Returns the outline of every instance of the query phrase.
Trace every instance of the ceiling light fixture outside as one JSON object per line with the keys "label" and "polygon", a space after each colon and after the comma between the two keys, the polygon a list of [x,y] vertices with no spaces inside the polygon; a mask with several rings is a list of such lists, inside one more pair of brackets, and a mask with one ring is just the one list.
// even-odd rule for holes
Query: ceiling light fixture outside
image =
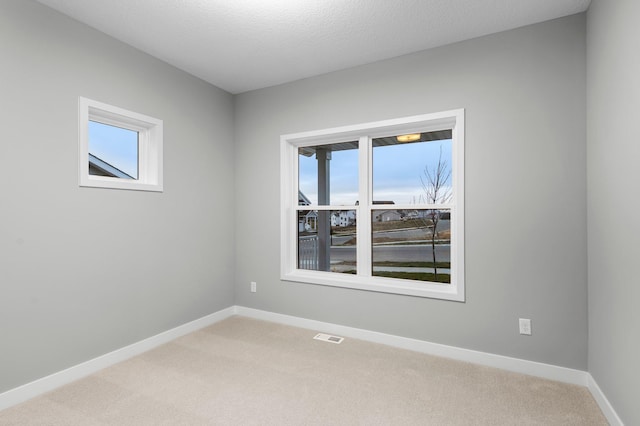
{"label": "ceiling light fixture outside", "polygon": [[421,134],[417,133],[418,134],[412,134],[400,135],[396,137],[397,141],[401,143],[405,143],[412,142],[419,140],[421,138]]}

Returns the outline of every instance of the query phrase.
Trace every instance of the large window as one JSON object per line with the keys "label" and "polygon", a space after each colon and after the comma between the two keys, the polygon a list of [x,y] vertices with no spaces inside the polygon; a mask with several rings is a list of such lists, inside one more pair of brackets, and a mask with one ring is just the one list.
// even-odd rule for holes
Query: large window
{"label": "large window", "polygon": [[113,106],[81,97],[79,101],[79,176],[80,186],[151,191],[163,191],[162,159],[163,124],[161,120]]}
{"label": "large window", "polygon": [[281,278],[286,280],[385,292],[464,301],[464,110],[446,112],[282,136],[281,141],[282,167],[282,240]]}

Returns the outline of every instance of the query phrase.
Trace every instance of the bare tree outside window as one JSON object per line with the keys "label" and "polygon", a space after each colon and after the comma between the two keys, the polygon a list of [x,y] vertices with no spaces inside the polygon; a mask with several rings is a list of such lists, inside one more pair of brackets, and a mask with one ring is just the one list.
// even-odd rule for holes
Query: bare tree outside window
{"label": "bare tree outside window", "polygon": [[[442,148],[440,148],[439,158],[436,167],[425,166],[423,172],[423,176],[420,176],[423,192],[420,197],[424,199],[427,204],[445,204],[451,201],[453,194],[451,182],[451,169],[446,160],[442,158]],[[437,209],[429,209],[424,220],[426,227],[431,230],[431,241],[434,275],[437,279],[437,266],[435,245],[438,238],[438,223],[441,218],[441,211]]]}

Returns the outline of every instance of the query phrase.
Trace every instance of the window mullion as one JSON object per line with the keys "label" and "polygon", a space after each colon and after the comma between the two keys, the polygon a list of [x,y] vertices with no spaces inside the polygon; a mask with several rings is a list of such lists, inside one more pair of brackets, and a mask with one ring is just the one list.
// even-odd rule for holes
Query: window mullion
{"label": "window mullion", "polygon": [[364,136],[359,138],[359,201],[357,217],[357,274],[360,276],[371,277],[371,213],[370,209],[372,189],[371,175],[371,155],[372,145],[371,138]]}

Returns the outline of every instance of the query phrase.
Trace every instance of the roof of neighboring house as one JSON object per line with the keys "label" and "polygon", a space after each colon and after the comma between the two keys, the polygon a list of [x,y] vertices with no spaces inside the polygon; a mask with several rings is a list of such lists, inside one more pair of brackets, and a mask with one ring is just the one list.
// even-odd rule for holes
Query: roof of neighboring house
{"label": "roof of neighboring house", "polygon": [[135,179],[135,178],[108,163],[92,154],[89,154],[89,174],[94,175],[113,177],[128,179]]}
{"label": "roof of neighboring house", "polygon": [[300,191],[298,191],[298,205],[311,205],[311,201]]}

